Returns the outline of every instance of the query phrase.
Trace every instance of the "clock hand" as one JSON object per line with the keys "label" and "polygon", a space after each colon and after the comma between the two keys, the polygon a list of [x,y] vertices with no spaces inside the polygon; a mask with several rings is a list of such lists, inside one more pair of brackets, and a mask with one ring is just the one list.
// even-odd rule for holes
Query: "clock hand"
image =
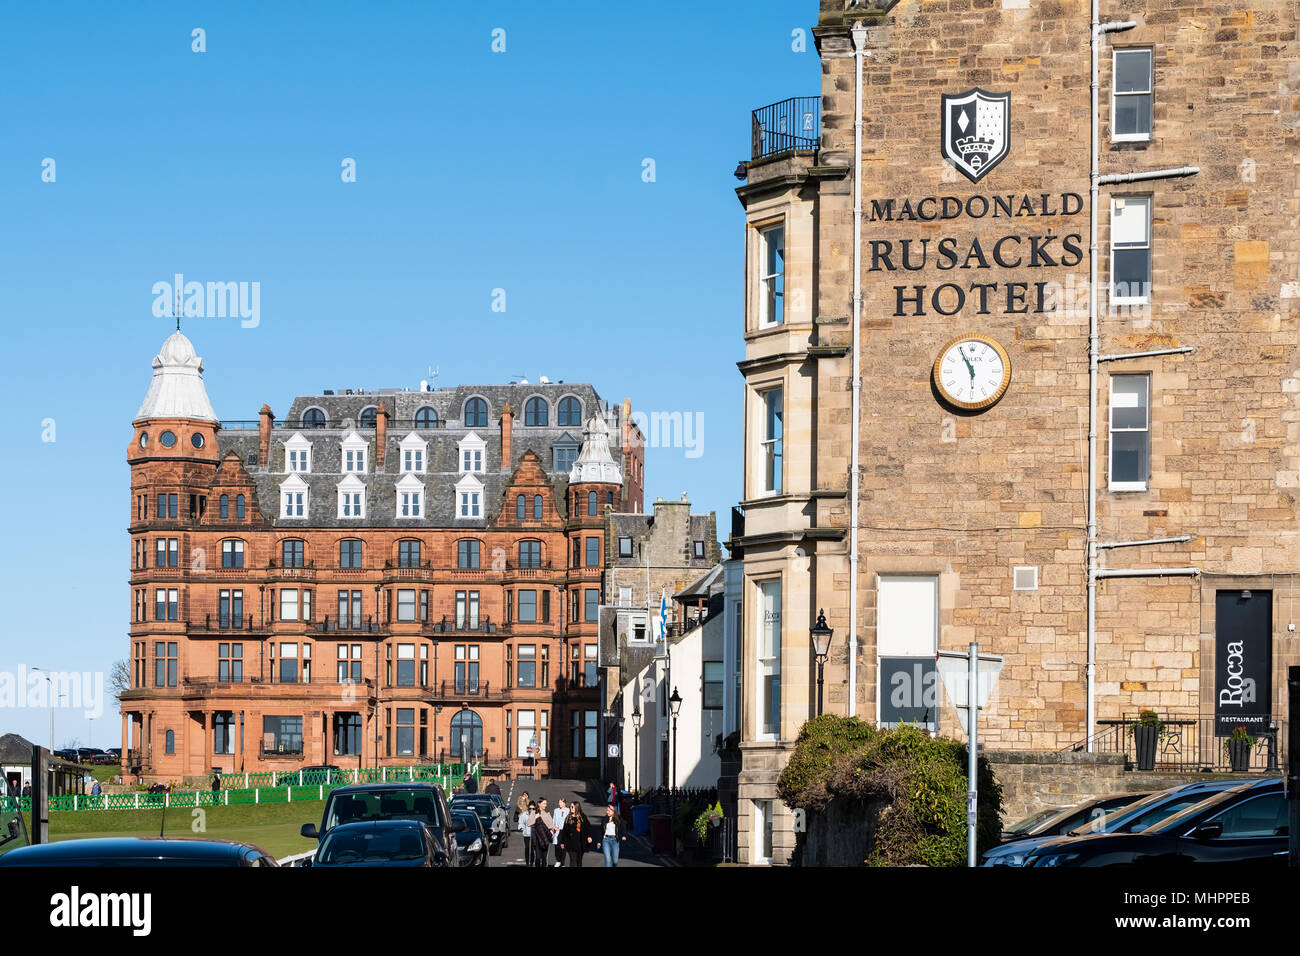
{"label": "clock hand", "polygon": [[975,372],[972,364],[966,356],[963,349],[959,346],[958,350],[972,378],[975,376]]}

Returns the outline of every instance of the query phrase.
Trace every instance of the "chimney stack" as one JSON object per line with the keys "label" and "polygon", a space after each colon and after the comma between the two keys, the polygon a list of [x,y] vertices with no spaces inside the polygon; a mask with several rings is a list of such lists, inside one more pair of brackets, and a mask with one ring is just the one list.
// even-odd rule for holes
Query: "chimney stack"
{"label": "chimney stack", "polygon": [[385,403],[381,402],[378,406],[376,414],[376,450],[375,455],[376,471],[383,470],[385,463],[387,429],[389,415]]}
{"label": "chimney stack", "polygon": [[630,450],[631,405],[630,398],[625,398],[623,405],[622,423],[621,450],[624,455],[628,454]]}
{"label": "chimney stack", "polygon": [[263,404],[259,414],[259,465],[264,468],[269,468],[269,457],[272,427],[274,419],[274,415],[268,404]]}
{"label": "chimney stack", "polygon": [[513,418],[512,410],[509,402],[505,402],[501,420],[501,440],[502,472],[511,473],[511,453]]}

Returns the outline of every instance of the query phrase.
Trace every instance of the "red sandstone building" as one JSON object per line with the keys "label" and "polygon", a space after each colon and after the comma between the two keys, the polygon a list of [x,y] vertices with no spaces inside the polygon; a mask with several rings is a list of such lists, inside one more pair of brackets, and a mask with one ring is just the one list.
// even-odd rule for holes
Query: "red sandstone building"
{"label": "red sandstone building", "polygon": [[160,778],[333,764],[344,768],[474,760],[509,772],[593,776],[599,764],[598,613],[606,557],[603,532],[606,512],[642,509],[644,444],[625,405],[610,406],[588,385],[551,383],[299,396],[282,422],[264,405],[256,422],[219,422],[204,390],[201,363],[188,339],[177,331],[155,357],[152,385],[135,419],[127,457],[131,470],[131,689],[122,696],[123,748],[127,764]]}

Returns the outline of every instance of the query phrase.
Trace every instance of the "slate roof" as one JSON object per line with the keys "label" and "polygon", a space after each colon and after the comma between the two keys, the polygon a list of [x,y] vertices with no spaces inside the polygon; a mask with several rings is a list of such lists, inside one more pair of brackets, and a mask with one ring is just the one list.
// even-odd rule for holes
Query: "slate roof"
{"label": "slate roof", "polygon": [[[235,450],[256,487],[260,511],[278,527],[341,528],[410,527],[485,528],[501,508],[508,482],[527,450],[534,451],[548,472],[558,513],[564,516],[568,469],[555,471],[554,445],[581,446],[582,424],[558,426],[558,404],[567,395],[579,399],[582,416],[600,415],[616,442],[621,434],[621,406],[604,402],[589,384],[553,383],[479,386],[467,385],[427,391],[377,391],[340,395],[297,396],[283,420],[273,427],[268,467],[258,467],[259,437],[256,427],[225,427],[216,434],[221,456]],[[367,489],[365,518],[338,518],[338,482],[343,481],[341,443],[354,429],[367,443],[367,471],[359,476]],[[425,487],[424,512],[420,519],[397,518],[397,483],[405,473],[401,472],[400,442],[412,432],[427,443],[426,472],[418,476]],[[299,435],[311,442],[311,472],[300,475],[309,488],[306,517],[280,519],[280,486],[287,477],[284,442]],[[455,485],[466,476],[459,469],[459,443],[472,432],[485,442],[483,471],[475,474],[483,486],[482,511],[478,519],[460,519]],[[376,471],[376,428],[355,428],[363,410],[383,402],[389,414],[384,468]],[[475,396],[488,402],[487,427],[468,428],[463,425],[463,405]],[[548,407],[547,426],[525,426],[524,404],[533,397],[545,399]],[[513,415],[510,462],[503,468],[500,419],[507,400]],[[326,429],[301,428],[303,414],[314,406],[327,415]],[[436,410],[440,427],[415,429],[416,411],[426,406]]]}

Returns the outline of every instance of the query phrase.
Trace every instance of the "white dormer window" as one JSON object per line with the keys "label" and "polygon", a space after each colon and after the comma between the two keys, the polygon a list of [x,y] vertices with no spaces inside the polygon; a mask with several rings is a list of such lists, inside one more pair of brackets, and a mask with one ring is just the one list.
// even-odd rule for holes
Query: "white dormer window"
{"label": "white dormer window", "polygon": [[460,471],[467,474],[480,473],[484,470],[485,441],[471,431],[459,444]]}
{"label": "white dormer window", "polygon": [[426,470],[427,444],[413,432],[400,442],[399,450],[402,473],[423,474]]}
{"label": "white dormer window", "polygon": [[463,519],[475,519],[482,517],[483,487],[479,479],[472,474],[466,474],[456,485],[457,504],[456,517]]}
{"label": "white dormer window", "polygon": [[423,500],[424,494],[423,484],[411,474],[407,474],[396,484],[396,517],[400,519],[421,518],[424,514]]}
{"label": "white dormer window", "polygon": [[354,474],[350,474],[338,485],[338,518],[365,518],[365,486],[361,479]]}
{"label": "white dormer window", "polygon": [[366,459],[369,443],[353,430],[343,440],[341,444],[341,451],[342,471],[346,474],[359,474],[366,472]]}
{"label": "white dormer window", "polygon": [[281,486],[281,502],[280,517],[287,519],[296,519],[307,518],[309,511],[309,490],[305,481],[296,474],[292,474]]}
{"label": "white dormer window", "polygon": [[286,457],[286,464],[285,469],[287,473],[311,473],[311,443],[299,433],[284,442]]}

